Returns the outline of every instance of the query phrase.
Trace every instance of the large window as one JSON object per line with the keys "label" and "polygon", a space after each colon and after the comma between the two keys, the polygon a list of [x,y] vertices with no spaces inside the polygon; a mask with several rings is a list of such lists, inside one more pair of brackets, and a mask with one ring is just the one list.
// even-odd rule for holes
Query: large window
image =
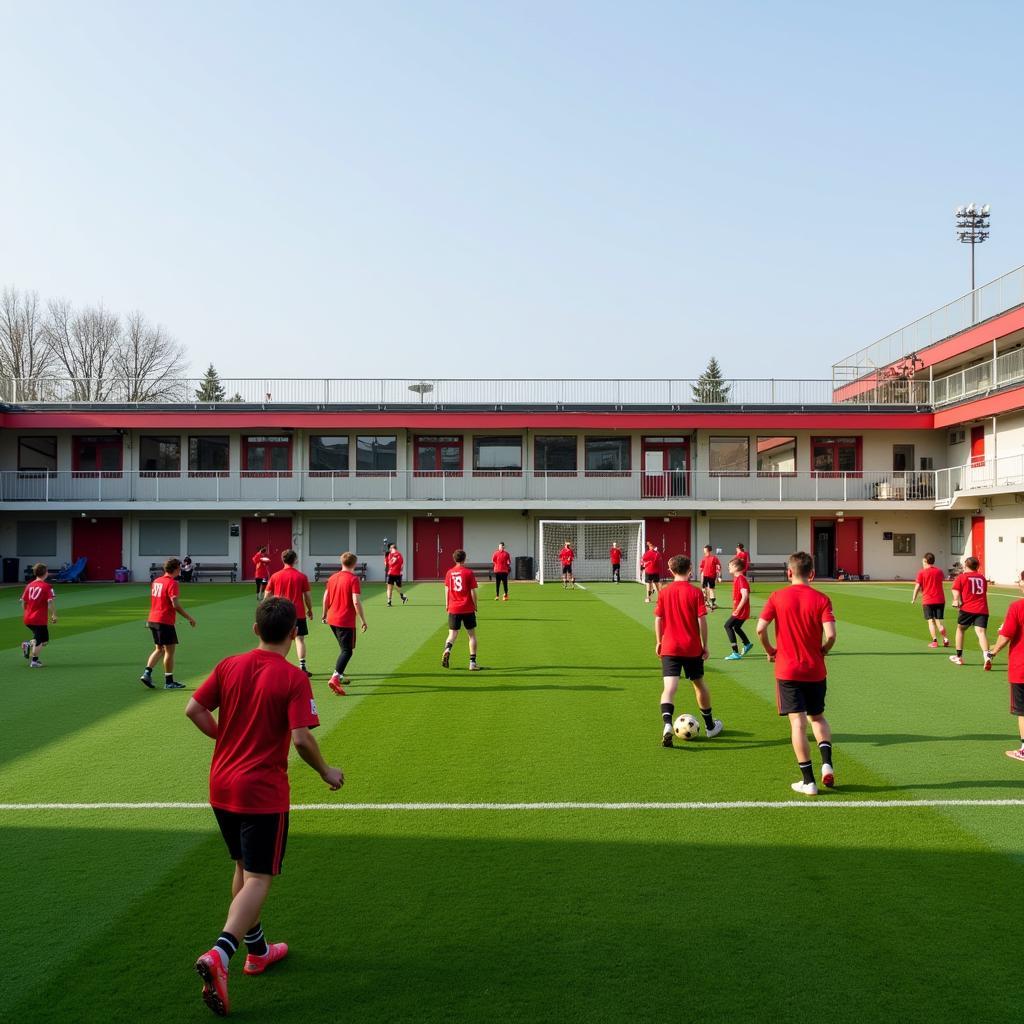
{"label": "large window", "polygon": [[141,436],[139,444],[139,470],[145,474],[179,474],[181,467],[181,438],[172,436]]}
{"label": "large window", "polygon": [[181,525],[179,520],[167,519],[143,519],[138,522],[138,552],[140,556],[151,556],[156,561],[161,561],[171,556],[180,556],[181,538]]}
{"label": "large window", "polygon": [[862,440],[858,435],[848,437],[815,437],[811,439],[812,447],[812,467],[815,472],[832,474],[861,472],[862,467],[861,462]]}
{"label": "large window", "polygon": [[227,520],[211,519],[188,519],[187,524],[187,534],[186,553],[192,556],[227,556],[229,552],[229,524]]}
{"label": "large window", "polygon": [[312,435],[309,439],[309,469],[311,473],[324,474],[342,473],[347,475],[349,468],[349,439],[347,435],[342,436],[326,435]]}
{"label": "large window", "polygon": [[53,436],[23,436],[18,438],[18,469],[22,472],[55,472],[57,468],[57,438]]}
{"label": "large window", "polygon": [[444,436],[421,436],[416,438],[414,467],[417,474],[443,473],[452,474],[460,474],[463,467],[463,437],[455,435]]}
{"label": "large window", "polygon": [[758,436],[757,441],[757,471],[759,475],[771,475],[792,474],[796,472],[796,438],[792,436]]}
{"label": "large window", "polygon": [[356,441],[356,472],[364,474],[395,473],[397,467],[397,436],[357,436]]}
{"label": "large window", "polygon": [[75,472],[93,474],[120,475],[122,468],[122,438],[118,435],[75,436],[72,440],[72,467]]}
{"label": "large window", "polygon": [[309,552],[310,556],[328,556],[331,561],[339,559],[342,553],[349,549],[349,522],[345,519],[325,519],[313,518],[308,521],[307,529]]}
{"label": "large window", "polygon": [[361,555],[382,555],[385,548],[385,538],[389,543],[396,541],[398,525],[396,519],[356,519],[354,523],[356,529],[355,552]]}
{"label": "large window", "polygon": [[194,475],[227,475],[230,463],[229,436],[211,436],[194,436],[189,438],[189,472]]}
{"label": "large window", "polygon": [[534,450],[534,472],[538,474],[562,473],[573,474],[577,471],[577,437],[572,435],[553,435],[549,436],[536,436]]}
{"label": "large window", "polygon": [[950,520],[950,554],[954,557],[959,558],[963,556],[965,548],[965,521],[964,517],[952,517]]}
{"label": "large window", "polygon": [[519,475],[522,470],[522,439],[518,437],[478,437],[474,437],[474,471],[485,474],[496,473]]}
{"label": "large window", "polygon": [[250,476],[289,473],[291,469],[291,437],[287,435],[261,435],[244,437],[242,447],[242,465],[243,475]]}
{"label": "large window", "polygon": [[34,520],[18,520],[16,527],[16,548],[18,556],[32,558],[51,558],[57,555],[57,520]]}
{"label": "large window", "polygon": [[628,473],[631,469],[631,439],[627,437],[586,437],[585,442],[585,468],[588,473]]}
{"label": "large window", "polygon": [[757,523],[757,553],[759,557],[771,555],[778,556],[788,556],[797,550],[797,521],[794,517],[785,519],[760,519]]}
{"label": "large window", "polygon": [[710,437],[709,442],[709,472],[713,475],[748,475],[750,465],[750,438],[743,436],[726,436],[724,437]]}

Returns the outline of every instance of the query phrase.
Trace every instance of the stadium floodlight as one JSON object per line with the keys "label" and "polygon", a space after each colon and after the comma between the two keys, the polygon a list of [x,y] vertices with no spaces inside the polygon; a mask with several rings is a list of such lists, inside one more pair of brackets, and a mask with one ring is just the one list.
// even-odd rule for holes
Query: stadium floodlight
{"label": "stadium floodlight", "polygon": [[973,202],[965,206],[958,207],[955,212],[957,227],[956,233],[960,242],[971,246],[971,292],[975,291],[975,246],[984,242],[990,235],[989,229],[990,223],[989,219],[991,208],[990,204],[980,205]]}
{"label": "stadium floodlight", "polygon": [[606,581],[612,579],[609,554],[613,541],[622,549],[621,566],[621,579],[641,582],[640,557],[645,545],[645,522],[641,520],[540,520],[538,524],[538,538],[537,549],[539,560],[538,582],[542,584],[560,579],[562,571],[559,553],[568,539],[574,550],[573,575],[577,581]]}

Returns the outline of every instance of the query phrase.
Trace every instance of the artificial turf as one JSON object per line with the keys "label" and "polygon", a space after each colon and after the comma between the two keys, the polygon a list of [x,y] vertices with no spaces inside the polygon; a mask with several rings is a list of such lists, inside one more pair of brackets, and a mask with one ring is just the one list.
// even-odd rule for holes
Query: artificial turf
{"label": "artificial turf", "polygon": [[[413,585],[410,605],[387,609],[380,588],[366,587],[370,631],[358,640],[349,697],[333,698],[325,687],[336,648],[326,628],[314,626],[310,643],[325,755],[346,770],[346,787],[335,796],[300,762],[292,767],[294,804],[527,802],[782,801],[798,806],[691,810],[296,810],[283,875],[274,885],[264,919],[270,940],[290,942],[291,956],[263,978],[232,972],[233,1017],[278,1021],[648,1021],[670,1015],[711,1021],[822,1016],[832,1021],[1002,1019],[1016,1011],[1014,931],[1022,879],[1021,806],[884,807],[891,800],[994,800],[1024,797],[1024,771],[1002,755],[1015,744],[1003,666],[986,675],[972,636],[964,669],[927,647],[924,623],[906,584],[832,585],[840,638],[828,666],[838,788],[817,802],[876,801],[879,807],[810,809],[788,789],[796,774],[785,721],[776,717],[771,669],[760,656],[725,664],[724,610],[712,616],[709,684],[724,734],[665,750],[660,745],[660,677],[648,607],[638,586],[596,584],[584,591],[522,585],[505,605],[481,589],[480,674],[467,673],[464,636],[447,671],[438,664],[445,628],[440,586]],[[208,809],[0,810],[0,911],[9,950],[0,986],[0,1021],[205,1021],[191,960],[212,943],[223,921],[231,867]],[[145,690],[136,679],[149,648],[144,587],[59,587],[60,615],[42,672],[24,667],[16,589],[0,590],[0,656],[5,660],[0,803],[203,802],[210,745],[181,715],[188,694]],[[198,628],[183,627],[176,677],[193,688],[220,657],[249,646],[253,603],[249,586],[197,585],[182,589]],[[993,635],[1011,593],[992,594]],[[678,710],[696,711],[691,694],[681,687]],[[755,584],[755,611],[771,588]]]}

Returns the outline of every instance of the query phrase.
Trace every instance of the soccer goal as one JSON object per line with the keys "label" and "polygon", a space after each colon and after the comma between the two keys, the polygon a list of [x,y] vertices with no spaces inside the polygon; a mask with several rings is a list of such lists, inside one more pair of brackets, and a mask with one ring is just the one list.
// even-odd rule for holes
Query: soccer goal
{"label": "soccer goal", "polygon": [[577,581],[608,581],[612,579],[610,551],[614,541],[622,550],[620,577],[623,581],[641,581],[639,561],[645,540],[645,523],[641,520],[540,520],[538,525],[539,583],[556,582],[561,579],[562,569],[559,554],[567,540],[574,550],[573,575]]}

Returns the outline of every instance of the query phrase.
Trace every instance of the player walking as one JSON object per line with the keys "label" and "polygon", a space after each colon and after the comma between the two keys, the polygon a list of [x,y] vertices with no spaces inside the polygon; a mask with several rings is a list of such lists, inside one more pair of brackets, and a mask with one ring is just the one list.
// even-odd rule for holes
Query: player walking
{"label": "player walking", "polygon": [[[1016,600],[1009,606],[1005,620],[1000,628],[996,643],[992,651],[993,659],[1004,647],[1009,646],[1008,676],[1010,688],[1010,713],[1017,717],[1021,744],[1018,749],[1006,751],[1007,756],[1015,760],[1024,761],[1024,600]],[[1017,580],[1017,587],[1024,592],[1024,571]]]}
{"label": "player walking", "polygon": [[641,569],[645,585],[645,603],[650,603],[652,595],[660,592],[660,581],[661,555],[653,541],[646,541],[646,547],[641,557]]}
{"label": "player walking", "polygon": [[226,1017],[230,1011],[228,980],[229,962],[243,940],[248,950],[242,972],[248,975],[259,974],[288,954],[287,943],[267,943],[260,919],[273,877],[280,873],[287,840],[290,797],[288,774],[289,740],[301,757],[334,792],[345,783],[342,769],[327,765],[310,730],[320,724],[308,677],[286,661],[296,629],[295,606],[285,598],[273,597],[258,605],[254,630],[259,639],[257,649],[222,660],[189,701],[185,713],[200,731],[215,741],[209,780],[209,800],[231,858],[235,861],[231,902],[223,929],[213,946],[195,961],[195,969],[203,980],[202,998],[215,1014]]}
{"label": "player walking", "polygon": [[935,565],[935,555],[929,551],[922,559],[923,568],[917,575],[911,601],[912,605],[920,592],[922,599],[923,612],[931,637],[930,648],[938,648],[938,635],[941,634],[943,647],[949,647],[949,641],[943,622],[945,605],[944,582],[944,572]]}
{"label": "player walking", "polygon": [[[732,587],[732,613],[723,625],[733,651],[723,660],[730,661],[739,660],[752,650],[753,645],[748,639],[742,627],[750,616],[750,585],[744,573],[743,562],[737,554],[728,565],[733,576]],[[741,654],[738,648],[737,637],[744,646]]]}
{"label": "player walking", "polygon": [[721,565],[720,561],[713,551],[711,545],[704,545],[704,556],[700,564],[700,572],[702,580],[701,587],[710,612],[716,610],[717,604],[715,591],[717,582],[721,579]]}
{"label": "player walking", "polygon": [[164,575],[153,581],[151,585],[151,606],[147,625],[153,636],[155,647],[148,659],[140,681],[149,688],[154,688],[152,670],[158,661],[163,660],[164,670],[164,689],[184,689],[184,684],[174,680],[173,673],[178,639],[175,626],[177,614],[181,614],[194,629],[197,621],[180,604],[178,577],[180,573],[180,561],[176,558],[170,558],[164,564]]}
{"label": "player walking", "polygon": [[668,567],[674,581],[659,591],[655,611],[656,654],[661,658],[663,681],[660,709],[663,722],[662,746],[673,747],[674,698],[682,674],[691,681],[708,738],[713,738],[722,731],[723,723],[713,718],[711,697],[704,680],[704,663],[710,656],[707,641],[707,609],[700,593],[689,581],[691,564],[689,557],[678,555],[669,559]]}
{"label": "player walking", "polygon": [[292,602],[297,614],[295,644],[300,669],[308,676],[312,675],[307,666],[306,657],[306,638],[308,634],[308,622],[313,616],[310,591],[310,584],[307,576],[295,567],[298,557],[297,552],[292,549],[287,549],[280,554],[284,567],[270,576],[263,596],[264,600],[273,597],[282,597]]}
{"label": "player walking", "polygon": [[453,554],[454,565],[447,573],[444,581],[449,630],[441,660],[442,667],[449,668],[451,651],[461,627],[465,626],[468,637],[470,671],[480,670],[477,661],[477,581],[473,572],[464,565],[467,556],[465,550],[457,549]]}
{"label": "player walking", "polygon": [[32,639],[21,643],[23,656],[28,659],[30,668],[43,668],[38,652],[49,642],[48,624],[55,625],[58,620],[54,610],[55,594],[51,585],[47,582],[48,568],[44,564],[38,563],[32,567],[33,579],[25,587],[20,600],[23,605],[23,621],[32,635]]}
{"label": "player walking", "polygon": [[748,552],[746,551],[744,543],[737,541],[735,553],[732,560],[738,560],[741,564],[740,571],[742,575],[747,576],[749,572],[750,562],[750,557]]}
{"label": "player walking", "polygon": [[397,586],[402,604],[407,603],[408,599],[402,590],[402,578],[404,562],[404,556],[399,552],[396,544],[390,543],[385,558],[386,590],[388,608],[392,606],[392,599],[393,589]]}
{"label": "player walking", "polygon": [[361,621],[361,632],[365,633],[368,627],[360,596],[361,591],[360,580],[352,570],[357,562],[357,556],[351,552],[345,552],[340,556],[341,570],[331,576],[328,580],[323,599],[322,622],[329,625],[339,645],[339,653],[334,671],[328,683],[330,689],[338,696],[346,696],[344,684],[350,681],[345,676],[345,670],[354,653],[356,642],[356,617]]}
{"label": "player walking", "polygon": [[[837,639],[835,618],[829,597],[809,586],[815,575],[813,558],[804,551],[791,554],[788,563],[789,586],[770,595],[757,622],[757,635],[770,660],[775,662],[777,701],[780,716],[789,716],[792,744],[802,776],[802,781],[791,783],[795,792],[810,796],[818,794],[807,736],[807,722],[809,718],[822,758],[822,781],[827,788],[835,785],[831,730],[824,714],[827,687],[825,657]],[[769,625],[775,621],[775,646],[769,640]]]}
{"label": "player walking", "polygon": [[575,588],[575,582],[573,571],[574,551],[570,541],[566,540],[565,544],[559,553],[559,558],[562,568],[562,577],[563,589]]}
{"label": "player walking", "polygon": [[949,660],[956,665],[963,665],[964,633],[967,628],[974,627],[984,658],[984,670],[991,670],[991,657],[987,635],[989,612],[987,598],[987,581],[984,575],[978,571],[980,561],[975,557],[968,557],[964,562],[964,566],[967,571],[961,573],[952,584],[953,607],[958,610],[955,655],[950,656]]}
{"label": "player walking", "polygon": [[499,542],[497,549],[492,553],[492,567],[495,584],[495,601],[499,600],[500,590],[504,588],[504,601],[509,601],[508,586],[508,581],[511,568],[511,556],[505,548],[504,542]]}
{"label": "player walking", "polygon": [[620,582],[620,574],[622,555],[622,551],[617,542],[612,542],[609,554],[611,568],[612,580],[615,584]]}
{"label": "player walking", "polygon": [[270,574],[268,548],[265,546],[261,546],[251,559],[254,566],[254,576],[256,587],[257,601],[260,601],[267,584]]}

